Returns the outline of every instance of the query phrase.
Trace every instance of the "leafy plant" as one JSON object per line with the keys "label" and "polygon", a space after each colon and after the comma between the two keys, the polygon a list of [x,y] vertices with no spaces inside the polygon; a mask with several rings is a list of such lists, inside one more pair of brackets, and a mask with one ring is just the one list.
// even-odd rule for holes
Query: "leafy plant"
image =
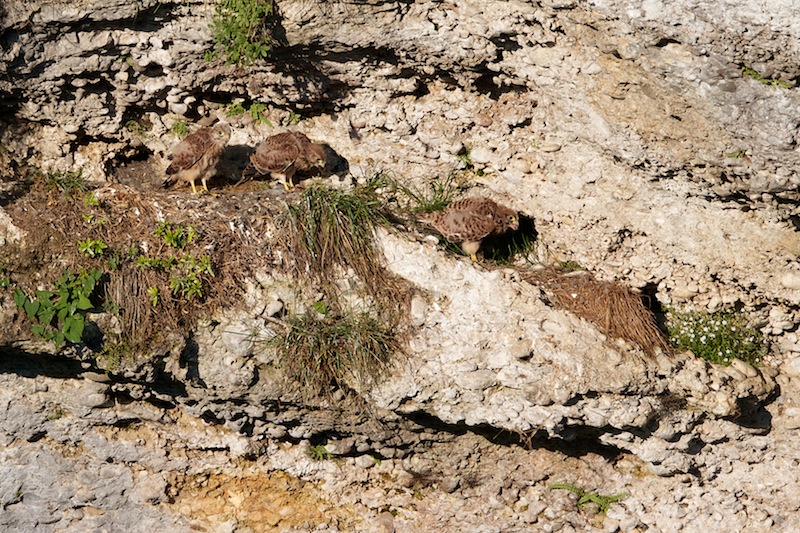
{"label": "leafy plant", "polygon": [[55,189],[65,194],[70,195],[86,192],[88,186],[82,174],[82,170],[62,172],[60,171],[53,171],[49,172],[44,175],[44,183],[50,190]]}
{"label": "leafy plant", "polygon": [[95,207],[99,206],[99,201],[95,193],[96,192],[88,192],[84,198],[84,205],[87,207]]}
{"label": "leafy plant", "polygon": [[152,286],[147,289],[148,296],[153,307],[157,306],[159,302],[159,290],[157,286]]}
{"label": "leafy plant", "polygon": [[90,299],[103,272],[95,268],[88,272],[84,271],[78,274],[66,270],[57,281],[54,290],[36,290],[34,299],[26,295],[18,286],[15,291],[14,301],[18,307],[24,310],[29,319],[35,321],[32,330],[35,335],[53,341],[58,348],[65,340],[74,343],[80,343],[85,325],[84,313],[94,307]]}
{"label": "leafy plant", "polygon": [[265,113],[268,109],[267,105],[263,103],[258,101],[253,101],[250,106],[248,112],[257,124],[264,123],[271,127],[272,125],[270,121],[266,117]]}
{"label": "leafy plant", "polygon": [[93,258],[102,256],[108,247],[106,243],[101,240],[91,239],[86,239],[86,240],[78,242],[78,249],[81,254],[87,257]]}
{"label": "leafy plant", "polygon": [[156,258],[144,256],[139,256],[136,261],[136,265],[142,268],[148,268],[158,270],[164,270],[164,271],[172,269],[176,262],[175,257],[161,258]]}
{"label": "leafy plant", "polygon": [[732,158],[742,158],[746,157],[747,150],[745,149],[741,149],[736,151],[728,153],[725,153],[725,157]]}
{"label": "leafy plant", "polygon": [[589,503],[594,503],[597,507],[597,512],[605,514],[609,509],[611,504],[618,502],[629,495],[627,492],[610,495],[600,495],[595,492],[588,493],[582,489],[573,485],[567,483],[559,482],[548,486],[549,490],[562,489],[572,492],[578,496],[577,505],[578,511],[582,510],[583,506]]}
{"label": "leafy plant", "polygon": [[140,136],[145,134],[149,130],[147,123],[143,120],[131,119],[126,122],[124,128],[133,134]]}
{"label": "leafy plant", "polygon": [[312,460],[316,461],[320,461],[332,459],[334,455],[326,449],[324,445],[320,444],[319,445],[311,446],[305,452]]}
{"label": "leafy plant", "polygon": [[[211,27],[214,34],[215,52],[221,52],[224,58],[225,63],[230,64],[248,65],[256,61],[265,59],[272,48],[272,42],[270,26],[270,18],[273,14],[273,0],[221,0],[217,6]],[[213,58],[217,54],[213,53],[204,57]]]}
{"label": "leafy plant", "polygon": [[227,116],[232,117],[240,116],[244,114],[246,110],[244,106],[241,102],[232,102],[226,106],[225,112]]}
{"label": "leafy plant", "polygon": [[757,366],[761,361],[761,357],[766,353],[767,348],[759,331],[748,326],[745,315],[731,312],[702,313],[698,312],[679,312],[670,308],[666,314],[666,326],[670,341],[676,349],[689,349],[697,356],[715,364],[730,365],[734,357]]}
{"label": "leafy plant", "polygon": [[63,408],[57,407],[55,411],[45,417],[45,420],[50,421],[57,420],[63,417],[64,413],[62,409]]}
{"label": "leafy plant", "polygon": [[175,135],[181,139],[185,138],[190,132],[189,126],[187,122],[182,120],[176,120],[172,125],[171,130]]}
{"label": "leafy plant", "polygon": [[286,121],[287,125],[292,126],[290,125],[295,125],[299,122],[302,117],[300,114],[292,110],[289,110],[288,113]]}
{"label": "leafy plant", "polygon": [[203,298],[203,282],[206,277],[213,277],[214,273],[211,264],[210,256],[203,256],[198,259],[188,254],[179,259],[177,267],[178,273],[169,279],[169,284],[174,294],[179,294],[186,299],[199,298]]}
{"label": "leafy plant", "polygon": [[193,240],[197,235],[196,230],[191,226],[186,227],[166,221],[159,223],[155,231],[155,235],[163,238],[168,245],[174,248],[183,248]]}

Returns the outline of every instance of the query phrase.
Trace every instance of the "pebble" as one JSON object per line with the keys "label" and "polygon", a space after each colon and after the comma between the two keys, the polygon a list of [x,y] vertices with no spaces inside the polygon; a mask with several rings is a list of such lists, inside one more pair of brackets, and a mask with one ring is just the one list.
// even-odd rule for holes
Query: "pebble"
{"label": "pebble", "polygon": [[375,459],[370,455],[364,454],[366,455],[360,455],[355,458],[354,463],[358,468],[366,469],[374,467],[376,463]]}

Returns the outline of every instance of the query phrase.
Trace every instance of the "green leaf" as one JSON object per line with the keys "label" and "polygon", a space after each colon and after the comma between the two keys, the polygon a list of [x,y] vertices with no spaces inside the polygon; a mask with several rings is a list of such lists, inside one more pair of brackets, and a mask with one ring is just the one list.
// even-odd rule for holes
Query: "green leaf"
{"label": "green leaf", "polygon": [[37,299],[44,302],[45,300],[48,301],[52,298],[53,294],[53,292],[48,290],[37,290],[35,291],[36,297]]}
{"label": "green leaf", "polygon": [[69,313],[69,308],[66,306],[60,308],[57,314],[59,320],[64,321]]}
{"label": "green leaf", "polygon": [[82,295],[80,295],[76,306],[78,310],[88,310],[93,308],[93,307],[90,301],[86,296]]}
{"label": "green leaf", "polygon": [[36,301],[26,300],[24,304],[24,309],[29,318],[34,318],[40,306],[40,303],[37,299]]}
{"label": "green leaf", "polygon": [[35,336],[42,337],[44,336],[45,329],[45,325],[34,325],[33,327],[32,325],[32,330]]}
{"label": "green leaf", "polygon": [[75,315],[67,318],[65,321],[63,330],[64,336],[69,342],[75,343],[79,343],[81,340],[85,325],[83,316],[79,315]]}
{"label": "green leaf", "polygon": [[21,308],[24,307],[25,301],[26,303],[27,298],[23,291],[18,287],[15,290],[13,299],[16,305]]}
{"label": "green leaf", "polygon": [[41,324],[45,325],[52,325],[52,323],[55,313],[53,310],[49,310],[42,312],[41,309],[38,317]]}
{"label": "green leaf", "polygon": [[57,347],[58,347],[62,344],[63,344],[65,336],[62,332],[56,332],[52,337],[53,340],[56,346]]}

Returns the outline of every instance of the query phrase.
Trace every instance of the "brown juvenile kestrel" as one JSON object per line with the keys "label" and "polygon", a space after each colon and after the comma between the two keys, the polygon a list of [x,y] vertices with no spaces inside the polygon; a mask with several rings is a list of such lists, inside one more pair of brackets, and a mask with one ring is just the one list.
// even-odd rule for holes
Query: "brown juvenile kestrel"
{"label": "brown juvenile kestrel", "polygon": [[447,240],[454,242],[460,242],[465,253],[469,254],[472,260],[477,262],[477,252],[483,239],[487,236],[501,234],[510,229],[517,230],[519,226],[518,213],[508,208],[500,205],[487,198],[479,197],[474,197],[457,201],[449,205],[445,210],[425,214],[421,216],[419,220],[430,225],[440,232]]}
{"label": "brown juvenile kestrel", "polygon": [[294,187],[292,178],[296,171],[309,169],[315,166],[324,166],[326,162],[326,153],[324,147],[312,142],[307,136],[299,132],[285,132],[271,136],[262,141],[250,158],[253,165],[260,174],[271,174],[272,178],[280,179],[286,191]]}
{"label": "brown juvenile kestrel", "polygon": [[179,180],[189,183],[193,193],[197,193],[195,186],[195,180],[200,179],[204,190],[208,193],[207,180],[215,174],[217,165],[223,150],[230,139],[231,131],[228,124],[221,123],[211,127],[205,127],[189,135],[176,145],[172,153],[172,162],[166,170],[167,177],[162,185],[166,187]]}

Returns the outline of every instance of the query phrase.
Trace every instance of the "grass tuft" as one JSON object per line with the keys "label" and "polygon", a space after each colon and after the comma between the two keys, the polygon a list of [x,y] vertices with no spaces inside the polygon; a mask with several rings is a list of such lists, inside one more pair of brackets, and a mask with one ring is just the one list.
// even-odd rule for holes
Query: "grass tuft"
{"label": "grass tuft", "polygon": [[336,282],[350,270],[361,280],[370,296],[378,299],[394,297],[386,291],[395,285],[381,263],[376,243],[376,228],[389,225],[382,211],[382,204],[376,192],[382,183],[378,177],[350,190],[336,189],[322,186],[309,188],[304,191],[298,202],[288,207],[288,222],[285,233],[288,247],[295,260],[296,274],[302,278],[310,274],[319,284],[329,303],[336,307],[340,298]]}
{"label": "grass tuft", "polygon": [[332,317],[317,318],[307,315],[298,316],[291,319],[284,334],[271,339],[278,347],[279,364],[288,377],[302,384],[302,390],[307,402],[321,395],[329,395],[334,388],[359,392],[374,384],[387,364],[392,353],[399,348],[393,329],[371,313],[363,313]]}

